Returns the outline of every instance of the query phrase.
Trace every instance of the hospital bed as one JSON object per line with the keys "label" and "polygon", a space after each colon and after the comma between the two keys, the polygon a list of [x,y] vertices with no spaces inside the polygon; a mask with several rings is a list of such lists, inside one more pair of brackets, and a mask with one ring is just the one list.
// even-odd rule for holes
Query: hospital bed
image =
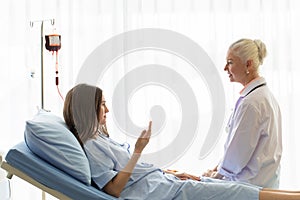
{"label": "hospital bed", "polygon": [[77,180],[69,175],[43,160],[31,152],[28,148],[25,142],[21,142],[8,151],[4,161],[3,160],[0,167],[8,172],[7,176],[10,180],[14,174],[15,175],[24,180],[46,192],[59,199],[76,199],[81,200],[85,199],[94,200],[114,200],[117,199],[101,191],[90,185],[87,185]]}
{"label": "hospital bed", "polygon": [[[90,184],[85,183],[70,175],[72,173],[66,173],[65,168],[69,167],[66,165],[62,168],[57,167],[55,160],[51,160],[51,155],[46,155],[48,153],[55,154],[54,159],[60,157],[50,150],[47,145],[53,145],[53,141],[46,141],[43,148],[38,150],[34,148],[38,143],[31,143],[34,140],[33,133],[28,131],[28,121],[27,123],[25,133],[25,140],[16,145],[8,151],[4,160],[1,156],[1,168],[7,171],[7,178],[10,179],[15,175],[33,185],[59,199],[75,199],[82,200],[86,199],[93,200],[114,200],[118,198],[113,197],[94,187]],[[31,123],[42,125],[44,132],[39,132],[39,141],[45,141],[41,136],[49,134],[51,138],[51,127],[55,127],[52,122],[55,121],[54,124],[57,124],[57,119],[60,120],[59,118],[48,113],[42,112],[42,121],[38,115],[38,120],[34,119]],[[66,138],[66,136],[61,137],[61,138],[55,138],[54,142],[58,143],[62,141],[62,138]],[[61,148],[56,143],[55,150]],[[71,152],[73,153],[66,156],[69,157],[77,153]],[[70,163],[73,168],[75,163]],[[63,154],[63,152],[59,152],[59,156]],[[45,128],[50,130],[45,132]],[[42,153],[46,153],[45,155],[39,153],[39,151]],[[62,120],[58,123],[63,123]]]}

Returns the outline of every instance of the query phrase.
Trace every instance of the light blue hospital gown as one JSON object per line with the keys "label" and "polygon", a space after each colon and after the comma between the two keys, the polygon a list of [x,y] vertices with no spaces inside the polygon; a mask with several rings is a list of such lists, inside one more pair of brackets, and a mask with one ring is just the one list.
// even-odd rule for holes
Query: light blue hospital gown
{"label": "light blue hospital gown", "polygon": [[[175,199],[189,199],[193,200],[197,199],[214,200],[258,200],[260,187],[239,183],[214,180],[205,178],[205,181],[196,181],[190,180],[184,181],[172,175],[164,173],[162,170],[150,164],[144,163],[137,163],[129,180],[121,194],[122,199],[168,200]],[[100,189],[101,189],[121,170],[125,167],[131,156],[128,145],[124,144],[124,145],[118,143],[105,136],[99,135],[97,138],[88,140],[84,146],[90,165],[92,176],[93,179]]]}

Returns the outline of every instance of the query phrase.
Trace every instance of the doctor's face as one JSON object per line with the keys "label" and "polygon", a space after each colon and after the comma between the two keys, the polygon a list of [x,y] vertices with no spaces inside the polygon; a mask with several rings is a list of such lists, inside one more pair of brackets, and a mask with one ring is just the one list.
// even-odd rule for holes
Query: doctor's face
{"label": "doctor's face", "polygon": [[226,64],[224,68],[224,71],[227,71],[229,78],[231,82],[238,82],[243,84],[245,79],[246,79],[247,73],[246,74],[247,68],[246,64],[242,62],[242,61],[239,57],[234,55],[231,50],[228,50],[227,56],[226,59]]}

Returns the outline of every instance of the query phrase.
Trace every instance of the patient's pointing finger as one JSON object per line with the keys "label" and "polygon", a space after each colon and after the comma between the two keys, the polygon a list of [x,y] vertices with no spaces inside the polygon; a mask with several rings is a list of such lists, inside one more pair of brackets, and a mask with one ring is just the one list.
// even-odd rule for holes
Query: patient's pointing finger
{"label": "patient's pointing finger", "polygon": [[152,125],[152,121],[149,121],[148,130],[149,131],[151,131]]}

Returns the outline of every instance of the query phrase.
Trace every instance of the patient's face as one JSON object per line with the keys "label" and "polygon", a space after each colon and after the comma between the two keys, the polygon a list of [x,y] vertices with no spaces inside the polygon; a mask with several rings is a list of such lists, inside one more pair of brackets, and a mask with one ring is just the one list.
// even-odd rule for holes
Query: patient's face
{"label": "patient's face", "polygon": [[102,125],[106,124],[106,113],[110,112],[109,111],[107,107],[106,108],[106,103],[104,95],[102,93],[102,98],[100,111],[99,116],[99,123]]}

